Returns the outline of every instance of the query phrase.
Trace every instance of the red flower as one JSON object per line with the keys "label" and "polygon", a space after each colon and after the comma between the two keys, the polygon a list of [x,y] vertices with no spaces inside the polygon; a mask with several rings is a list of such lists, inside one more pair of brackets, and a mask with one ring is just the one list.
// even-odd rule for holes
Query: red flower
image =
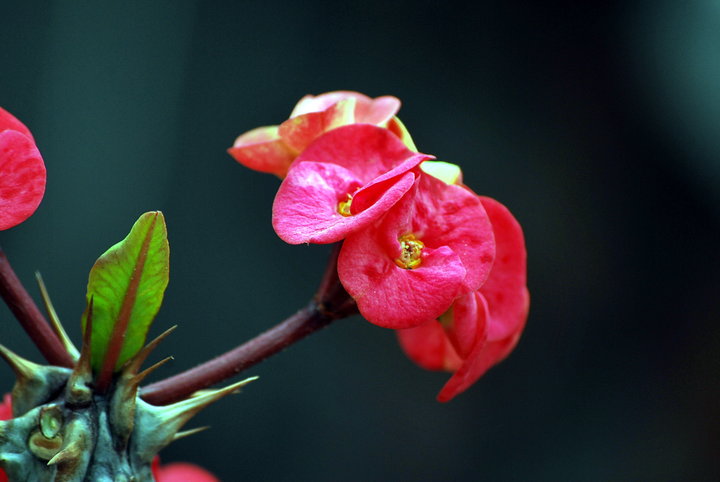
{"label": "red flower", "polygon": [[365,227],[378,219],[412,187],[416,177],[413,169],[430,156],[413,153],[394,135],[385,129],[366,124],[353,124],[336,129],[321,136],[297,158],[280,187],[273,204],[273,225],[279,237],[290,244],[311,243],[330,243],[343,239],[349,234]]}
{"label": "red flower", "polygon": [[448,184],[430,175],[423,173],[401,201],[394,206],[381,221],[348,237],[344,243],[338,259],[338,275],[344,287],[357,303],[359,311],[367,320],[384,327],[399,329],[412,327],[437,318],[448,309],[458,296],[477,290],[489,275],[495,253],[495,245],[491,224],[479,198],[464,187]]}
{"label": "red flower", "polygon": [[[314,140],[324,133],[340,126],[357,123],[380,125],[386,126],[400,108],[400,102],[396,97],[386,96],[373,99],[357,92],[337,91],[315,96],[308,95],[302,98],[294,108],[289,119],[278,126],[259,127],[243,134],[236,139],[233,147],[227,150],[238,162],[252,169],[273,174],[283,178],[293,160]],[[399,121],[392,123],[393,132],[400,136],[405,136],[406,132]]]}
{"label": "red flower", "polygon": [[[12,411],[11,397],[10,394],[5,394],[1,403],[0,401],[0,420],[8,420],[13,418]],[[7,482],[8,478],[3,469],[0,467],[0,482]]]}
{"label": "red flower", "polygon": [[17,119],[0,107],[0,230],[8,229],[22,222],[35,212],[41,201],[44,194],[46,178],[45,166],[30,131]]}
{"label": "red flower", "polygon": [[524,239],[520,225],[506,208],[492,198],[480,197],[492,224],[496,245],[496,258],[487,280],[478,291],[466,295],[455,301],[452,308],[437,320],[429,321],[417,327],[398,331],[399,341],[406,354],[421,367],[433,370],[445,370],[455,372],[437,396],[439,401],[448,401],[468,388],[492,366],[506,357],[517,343],[525,325],[529,306],[529,295],[526,285],[526,253]]}

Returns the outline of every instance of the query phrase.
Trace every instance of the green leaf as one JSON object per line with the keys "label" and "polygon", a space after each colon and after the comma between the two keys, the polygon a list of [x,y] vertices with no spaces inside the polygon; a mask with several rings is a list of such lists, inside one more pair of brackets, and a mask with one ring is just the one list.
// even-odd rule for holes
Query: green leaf
{"label": "green leaf", "polygon": [[162,303],[163,296],[169,280],[169,249],[165,222],[161,211],[144,213],[136,222],[126,238],[109,249],[97,260],[90,272],[86,298],[88,303],[82,318],[83,333],[86,326],[88,315],[88,307],[92,306],[91,359],[93,370],[99,374],[99,384],[108,383],[113,373],[142,348],[149,328]]}

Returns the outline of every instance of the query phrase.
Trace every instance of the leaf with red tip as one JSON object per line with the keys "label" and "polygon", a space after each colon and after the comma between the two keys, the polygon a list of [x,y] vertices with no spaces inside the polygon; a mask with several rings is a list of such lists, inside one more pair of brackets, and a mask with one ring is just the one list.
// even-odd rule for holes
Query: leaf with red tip
{"label": "leaf with red tip", "polygon": [[[108,383],[113,372],[142,348],[149,328],[160,307],[169,278],[169,250],[166,227],[163,214],[158,211],[143,214],[134,225],[126,238],[109,249],[97,260],[90,273],[87,292],[87,300],[93,299],[91,350],[93,370],[100,373],[98,384]],[[82,320],[84,330],[88,313],[86,309]]]}
{"label": "leaf with red tip", "polygon": [[[46,170],[41,156],[31,137],[16,130],[5,130],[0,132],[0,230],[8,229],[24,221],[35,212],[44,195],[46,179]],[[0,120],[5,121],[5,125],[14,125],[8,117]],[[20,126],[25,127],[17,121]]]}

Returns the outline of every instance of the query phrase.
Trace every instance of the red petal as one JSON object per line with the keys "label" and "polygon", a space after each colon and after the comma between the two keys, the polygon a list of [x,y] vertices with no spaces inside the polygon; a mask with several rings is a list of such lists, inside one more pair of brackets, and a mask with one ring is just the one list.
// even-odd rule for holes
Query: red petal
{"label": "red petal", "polygon": [[355,99],[345,99],[334,104],[322,111],[318,112],[312,112],[293,117],[287,120],[280,125],[278,132],[285,143],[297,152],[302,152],[313,141],[327,131],[331,130],[338,127],[354,123],[354,113]]}
{"label": "red petal", "polygon": [[494,264],[487,280],[480,290],[487,301],[490,311],[489,340],[501,340],[511,336],[518,331],[519,327],[524,324],[528,314],[529,306],[529,293],[527,289],[526,269],[526,250],[522,228],[507,208],[494,199],[481,196],[481,201],[491,221],[496,241],[496,255]]}
{"label": "red petal", "polygon": [[422,251],[421,265],[413,269],[404,269],[394,264],[401,251],[400,237],[413,231],[408,229],[412,223],[414,203],[418,182],[416,188],[408,192],[386,215],[380,222],[354,234],[346,239],[341,250],[338,262],[338,275],[344,287],[356,301],[360,312],[368,321],[385,327],[397,329],[412,327],[437,318],[448,309],[459,292],[466,275],[466,271],[458,255],[446,246],[426,246]]}
{"label": "red petal", "polygon": [[6,130],[14,130],[19,132],[23,134],[29,138],[34,142],[34,138],[28,128],[21,122],[11,114],[4,109],[0,107],[0,132]]}
{"label": "red petal", "polygon": [[[486,311],[484,302],[478,299],[480,295],[476,292],[462,296],[456,300],[448,313],[441,318],[443,327],[449,340],[461,358],[464,359],[468,357],[477,344],[484,344],[487,336],[487,326]],[[444,320],[449,314],[450,320]]]}
{"label": "red petal", "polygon": [[354,124],[334,129],[324,134],[311,144],[307,148],[297,159],[296,163],[307,161],[323,162],[336,164],[348,169],[365,184],[386,173],[416,154],[406,148],[402,141],[385,129],[367,124]]}
{"label": "red petal", "polygon": [[410,359],[424,369],[454,371],[461,367],[462,361],[455,351],[441,325],[437,321],[433,320],[411,328],[396,331],[401,348]]}
{"label": "red petal", "polygon": [[422,175],[419,182],[418,193],[414,204],[411,231],[429,247],[448,246],[459,256],[467,272],[467,276],[463,283],[463,292],[468,293],[476,290],[485,282],[492,266],[495,253],[495,243],[491,223],[477,195],[461,186],[449,185],[429,175]]}
{"label": "red petal", "polygon": [[526,253],[524,239],[520,225],[506,208],[495,200],[483,197],[481,200],[493,225],[497,245],[496,260],[487,280],[478,293],[478,300],[485,304],[487,311],[487,343],[478,343],[468,356],[465,362],[445,385],[438,396],[438,401],[448,401],[469,387],[491,367],[506,357],[517,344],[526,323],[529,306],[529,295],[526,285]]}
{"label": "red petal", "polygon": [[8,420],[13,418],[12,409],[12,402],[10,393],[3,396],[3,400],[0,404],[0,420]]}
{"label": "red petal", "polygon": [[490,341],[484,344],[478,344],[465,362],[448,381],[437,396],[437,400],[441,402],[447,402],[464,391],[477,381],[489,368],[501,361],[509,354],[516,345],[519,339],[524,323],[515,334],[503,340]]}
{"label": "red petal", "polygon": [[219,482],[219,479],[209,472],[193,464],[179,462],[175,462],[162,466],[158,464],[153,471],[156,482]]}
{"label": "red petal", "polygon": [[267,126],[257,128],[243,134],[236,139],[233,147],[228,149],[228,153],[240,163],[249,168],[262,172],[273,174],[281,178],[285,176],[289,167],[297,154],[280,139],[278,132],[278,126]]}
{"label": "red petal", "polygon": [[384,96],[373,99],[363,94],[352,91],[334,91],[316,96],[308,95],[302,98],[297,104],[293,110],[291,117],[297,116],[313,112],[319,112],[327,109],[338,102],[352,98],[355,102],[354,122],[359,123],[365,123],[379,125],[383,124],[389,120],[396,114],[400,107],[400,100],[391,96]]}
{"label": "red petal", "polygon": [[356,107],[355,114],[356,122],[361,123],[365,123],[377,125],[382,125],[389,121],[399,111],[401,103],[400,100],[392,96],[382,96],[366,102],[359,99]]}
{"label": "red petal", "polygon": [[46,179],[45,167],[41,156],[32,139],[17,131],[11,130],[0,131],[0,230],[8,229],[22,222],[35,212],[41,201],[44,194]]}

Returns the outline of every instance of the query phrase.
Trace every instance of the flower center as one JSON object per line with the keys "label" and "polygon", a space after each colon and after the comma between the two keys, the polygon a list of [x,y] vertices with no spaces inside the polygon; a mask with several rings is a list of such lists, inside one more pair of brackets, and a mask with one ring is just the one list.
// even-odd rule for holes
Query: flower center
{"label": "flower center", "polygon": [[414,234],[409,233],[399,237],[400,246],[401,250],[400,257],[395,260],[395,264],[399,267],[405,269],[413,269],[419,267],[422,262],[421,256],[424,245],[421,241],[415,238]]}
{"label": "flower center", "polygon": [[352,216],[351,210],[352,199],[353,199],[352,195],[348,193],[347,195],[347,199],[338,203],[337,208],[337,212],[343,216],[346,217]]}

